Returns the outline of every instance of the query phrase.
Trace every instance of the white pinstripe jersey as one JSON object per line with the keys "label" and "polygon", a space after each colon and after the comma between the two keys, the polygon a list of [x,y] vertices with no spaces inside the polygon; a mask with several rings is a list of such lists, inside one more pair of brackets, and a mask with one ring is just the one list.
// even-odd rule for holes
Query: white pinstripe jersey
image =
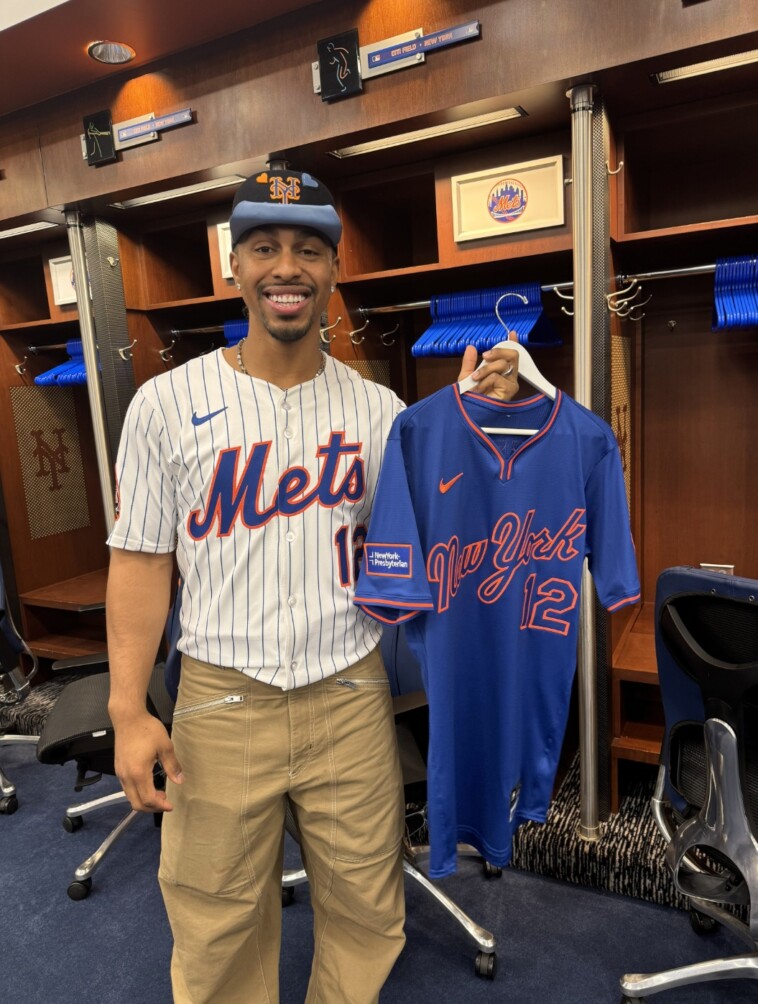
{"label": "white pinstripe jersey", "polygon": [[179,650],[201,661],[238,669],[264,682],[290,690],[338,672],[364,656],[376,646],[382,629],[353,603],[357,558],[362,548],[389,428],[404,405],[391,390],[363,379],[346,365],[327,356],[324,374],[287,390],[237,372],[217,350],[151,380],[139,388],[127,411],[116,466],[118,516],[108,542],[114,548],[157,553],[175,551],[183,583]]}

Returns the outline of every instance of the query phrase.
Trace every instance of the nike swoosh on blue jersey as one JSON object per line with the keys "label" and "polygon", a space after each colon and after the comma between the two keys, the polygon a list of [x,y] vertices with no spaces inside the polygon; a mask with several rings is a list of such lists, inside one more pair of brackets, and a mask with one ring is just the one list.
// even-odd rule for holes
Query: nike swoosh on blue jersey
{"label": "nike swoosh on blue jersey", "polygon": [[203,416],[198,416],[196,412],[193,412],[191,421],[194,426],[198,426],[203,424],[226,410],[228,406],[226,406]]}

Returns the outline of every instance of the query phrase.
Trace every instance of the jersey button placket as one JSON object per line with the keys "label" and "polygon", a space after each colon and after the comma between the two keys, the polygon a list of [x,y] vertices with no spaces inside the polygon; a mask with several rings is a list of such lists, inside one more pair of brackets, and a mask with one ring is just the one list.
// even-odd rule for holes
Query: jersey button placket
{"label": "jersey button placket", "polygon": [[[284,540],[283,552],[285,556],[283,571],[280,581],[280,610],[286,605],[289,615],[284,615],[280,619],[286,637],[283,654],[283,664],[289,671],[288,687],[295,687],[297,663],[294,658],[295,638],[295,626],[292,598],[290,591],[294,580],[293,561],[294,563],[293,546],[296,536],[291,527],[289,518],[280,514],[278,518],[280,539]],[[292,410],[285,391],[280,401],[280,406],[283,417],[281,434],[282,452],[286,467],[291,468],[298,460],[292,456],[295,434],[294,428],[289,423]]]}

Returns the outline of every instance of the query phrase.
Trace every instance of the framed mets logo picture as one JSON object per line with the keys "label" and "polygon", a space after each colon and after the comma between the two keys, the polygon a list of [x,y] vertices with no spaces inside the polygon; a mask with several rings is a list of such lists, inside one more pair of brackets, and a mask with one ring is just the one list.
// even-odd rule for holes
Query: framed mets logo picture
{"label": "framed mets logo picture", "polygon": [[453,220],[454,238],[456,242],[495,237],[503,237],[521,231],[562,225],[565,219],[564,200],[563,157],[556,156],[452,177]]}

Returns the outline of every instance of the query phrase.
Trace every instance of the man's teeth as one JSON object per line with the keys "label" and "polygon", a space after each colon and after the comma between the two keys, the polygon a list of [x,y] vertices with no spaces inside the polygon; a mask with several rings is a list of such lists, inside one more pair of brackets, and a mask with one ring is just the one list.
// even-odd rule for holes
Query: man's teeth
{"label": "man's teeth", "polygon": [[293,304],[302,302],[307,298],[302,294],[268,294],[268,298],[276,303],[285,304]]}

